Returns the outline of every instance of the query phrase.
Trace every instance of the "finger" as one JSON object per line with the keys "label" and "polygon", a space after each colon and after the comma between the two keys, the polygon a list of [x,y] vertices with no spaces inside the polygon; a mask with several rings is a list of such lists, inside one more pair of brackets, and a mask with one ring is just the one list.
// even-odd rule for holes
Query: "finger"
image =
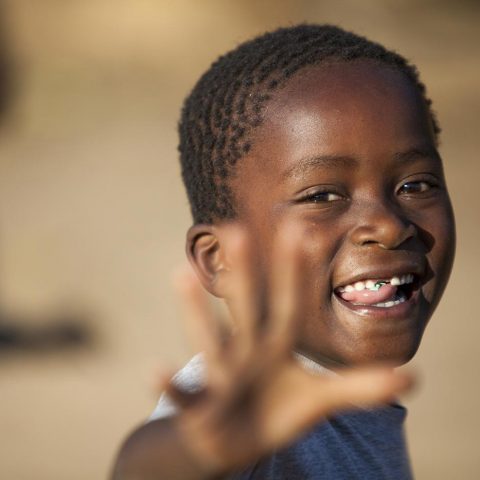
{"label": "finger", "polygon": [[394,370],[388,367],[370,367],[370,368],[354,370],[335,377],[328,377],[318,389],[318,394],[323,408],[325,409],[324,414],[330,414],[348,408],[373,406],[387,403],[394,400],[396,397],[412,388],[414,384],[414,378],[412,374],[404,371],[400,372]]}
{"label": "finger", "polygon": [[257,338],[259,324],[261,315],[259,298],[258,285],[254,268],[252,246],[247,230],[237,225],[231,225],[224,229],[224,239],[231,264],[229,296],[230,309],[234,320],[235,336],[231,345],[232,352],[238,360],[247,358],[254,347]]}
{"label": "finger", "polygon": [[162,366],[158,366],[154,368],[153,375],[150,376],[150,384],[152,393],[157,397],[166,390],[173,376],[175,375],[176,369],[166,368]]}
{"label": "finger", "polygon": [[[413,376],[408,374],[396,372],[387,368],[372,368],[368,369],[357,370],[333,377],[328,377],[310,374],[304,371],[299,375],[297,370],[293,370],[295,388],[289,388],[284,392],[289,398],[288,402],[281,404],[281,395],[277,395],[263,407],[271,413],[263,417],[266,421],[264,427],[265,438],[276,448],[291,440],[319,421],[330,415],[343,411],[385,404],[411,388],[413,384]],[[278,399],[276,406],[274,400]]]}
{"label": "finger", "polygon": [[300,283],[302,232],[289,222],[285,222],[282,226],[277,237],[272,256],[272,267],[270,283],[268,337],[269,341],[279,353],[291,351],[296,341],[296,332],[300,315],[299,309],[300,305],[299,297]]}
{"label": "finger", "polygon": [[166,394],[177,405],[181,408],[191,403],[189,398],[189,393],[182,390],[174,383],[174,377],[176,372],[173,370],[161,367],[157,367],[154,373],[154,377],[152,380],[152,385],[154,393],[158,396],[158,394]]}
{"label": "finger", "polygon": [[196,404],[197,406],[201,400],[206,397],[206,390],[207,389],[203,388],[199,390],[191,391],[182,390],[172,379],[165,385],[164,392],[174,403],[177,407],[184,409]]}
{"label": "finger", "polygon": [[186,327],[186,332],[193,346],[204,353],[208,370],[220,362],[222,340],[221,340],[219,324],[216,321],[213,309],[209,302],[208,298],[196,276],[189,266],[178,268],[174,275],[174,286],[179,295],[184,312],[184,316]]}

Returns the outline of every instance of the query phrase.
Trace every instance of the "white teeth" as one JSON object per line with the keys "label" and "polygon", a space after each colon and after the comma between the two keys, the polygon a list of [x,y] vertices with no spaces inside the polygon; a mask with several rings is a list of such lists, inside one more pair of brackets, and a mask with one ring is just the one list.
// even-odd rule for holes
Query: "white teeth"
{"label": "white teeth", "polygon": [[378,307],[386,308],[390,308],[403,302],[399,300],[395,301],[392,301],[381,303],[374,304],[373,306]]}
{"label": "white teeth", "polygon": [[354,285],[355,290],[360,291],[364,290],[365,288],[365,283],[361,281],[357,282]]}
{"label": "white teeth", "polygon": [[[346,292],[361,291],[366,288],[371,290],[378,289],[376,286],[379,281],[374,281],[370,279],[362,281],[358,281],[353,284],[346,285],[338,289],[339,292]],[[394,276],[390,279],[381,281],[384,283],[389,283],[393,286],[398,286],[413,283],[414,279],[414,274],[406,274],[399,276]]]}

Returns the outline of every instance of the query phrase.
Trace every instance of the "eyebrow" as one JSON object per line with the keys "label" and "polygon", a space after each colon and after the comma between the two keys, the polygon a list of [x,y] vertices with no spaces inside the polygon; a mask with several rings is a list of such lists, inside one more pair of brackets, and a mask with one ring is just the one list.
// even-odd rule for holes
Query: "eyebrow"
{"label": "eyebrow", "polygon": [[429,148],[413,148],[404,152],[399,152],[393,155],[394,161],[399,162],[411,162],[423,158],[428,158],[440,161],[440,156],[436,149],[431,147]]}
{"label": "eyebrow", "polygon": [[316,168],[332,168],[340,166],[344,168],[354,168],[358,166],[358,162],[354,157],[339,155],[341,156],[333,155],[320,155],[318,156],[308,157],[301,160],[290,168],[283,172],[282,177],[291,177],[300,176]]}
{"label": "eyebrow", "polygon": [[[353,157],[345,155],[317,155],[319,156],[308,157],[300,160],[299,162],[283,172],[282,177],[292,177],[301,176],[316,168],[337,168],[339,167],[352,169],[358,166],[358,160]],[[407,163],[416,161],[422,158],[429,158],[440,162],[440,157],[435,148],[413,148],[403,152],[397,152],[392,157],[395,163]]]}

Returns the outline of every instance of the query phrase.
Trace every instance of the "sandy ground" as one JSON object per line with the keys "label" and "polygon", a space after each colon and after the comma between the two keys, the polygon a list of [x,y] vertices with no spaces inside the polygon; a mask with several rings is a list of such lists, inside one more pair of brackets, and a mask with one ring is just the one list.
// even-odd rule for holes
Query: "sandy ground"
{"label": "sandy ground", "polygon": [[151,383],[155,364],[180,365],[191,353],[185,342],[170,285],[170,270],[183,259],[184,231],[190,225],[187,204],[178,174],[175,128],[181,101],[193,82],[215,57],[245,38],[275,26],[303,20],[338,23],[395,48],[418,64],[444,129],[442,151],[457,216],[459,239],[456,265],[448,291],[427,332],[423,346],[414,363],[422,382],[408,401],[408,437],[417,479],[480,479],[480,460],[477,433],[480,429],[480,388],[477,364],[479,329],[475,290],[480,227],[478,190],[480,170],[477,160],[480,67],[478,61],[480,11],[473,2],[381,1],[296,1],[264,2],[92,0],[61,1],[9,0],[3,13],[18,67],[20,85],[17,100],[0,137],[0,297],[2,311],[36,327],[57,311],[78,312],[95,335],[95,344],[85,351],[0,355],[0,479],[105,479],[119,442],[132,427],[147,416],[156,402]]}

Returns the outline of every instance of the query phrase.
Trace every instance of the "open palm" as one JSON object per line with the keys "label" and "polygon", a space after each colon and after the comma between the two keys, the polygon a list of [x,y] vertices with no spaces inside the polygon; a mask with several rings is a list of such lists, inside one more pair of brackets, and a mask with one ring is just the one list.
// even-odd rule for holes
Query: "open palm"
{"label": "open palm", "polygon": [[206,366],[206,385],[199,393],[186,393],[170,382],[166,386],[166,392],[182,407],[182,414],[178,416],[178,425],[191,451],[209,471],[227,472],[246,465],[290,442],[327,415],[355,405],[372,405],[387,401],[411,386],[411,378],[388,367],[343,370],[340,375],[324,376],[307,371],[293,355],[298,333],[300,295],[299,290],[302,261],[300,233],[284,227],[274,249],[273,271],[269,280],[268,318],[259,306],[258,293],[251,242],[246,231],[238,226],[227,226],[225,230],[225,238],[229,245],[231,291],[235,292],[229,304],[235,326],[234,331],[226,340],[222,335],[207,297],[193,272],[185,270],[176,281],[185,306],[187,324],[192,337],[203,352]]}

